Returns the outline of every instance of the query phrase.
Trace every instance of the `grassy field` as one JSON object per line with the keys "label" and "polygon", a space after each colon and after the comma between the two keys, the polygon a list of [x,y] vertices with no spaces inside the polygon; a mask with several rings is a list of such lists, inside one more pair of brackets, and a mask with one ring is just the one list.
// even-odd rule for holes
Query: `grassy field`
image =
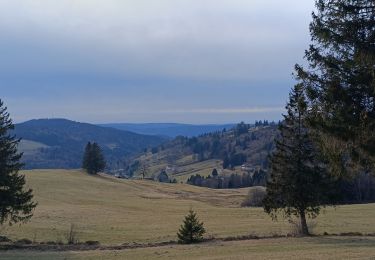
{"label": "grassy field", "polygon": [[134,260],[159,259],[200,259],[207,260],[218,259],[222,260],[233,259],[284,259],[288,260],[293,259],[371,259],[375,259],[375,238],[357,237],[348,238],[336,237],[317,237],[315,238],[300,238],[256,240],[231,242],[215,242],[196,245],[176,246],[170,246],[151,248],[133,249],[118,251],[102,251],[64,252],[23,252],[21,251],[7,252],[0,254],[0,259],[19,260],[76,259],[100,259],[113,260],[130,259]]}
{"label": "grassy field", "polygon": [[[0,232],[13,239],[29,238],[38,242],[47,241],[64,241],[71,224],[76,226],[79,241],[98,240],[104,245],[111,245],[134,242],[143,243],[176,240],[176,232],[184,216],[191,206],[205,224],[209,236],[222,237],[255,234],[259,235],[286,234],[291,231],[291,225],[284,221],[272,222],[262,209],[254,208],[240,208],[239,206],[249,189],[229,190],[213,190],[181,184],[163,184],[154,182],[125,180],[99,176],[93,177],[79,171],[49,170],[24,171],[29,186],[34,189],[35,197],[39,204],[31,221],[25,225],[9,227],[1,230]],[[227,259],[226,254],[245,258],[250,253],[259,258],[272,254],[277,258],[286,250],[296,257],[307,248],[311,251],[326,252],[338,257],[334,252],[342,247],[354,254],[370,251],[375,256],[375,240],[371,238],[310,238],[306,239],[289,239],[212,243],[191,247],[179,246],[128,250],[110,253],[115,260],[124,257],[131,259],[147,259],[147,256],[155,258],[175,257],[182,258],[192,257],[193,253],[208,259],[215,253],[218,259]],[[375,204],[343,206],[334,209],[328,209],[318,220],[314,230],[315,234],[351,232],[375,233]],[[84,256],[97,258],[104,257],[106,252],[54,253],[52,258],[65,257],[79,258]],[[51,259],[51,253],[27,253],[28,260],[34,255],[36,259]],[[9,258],[22,259],[23,253],[11,252],[0,256]]]}

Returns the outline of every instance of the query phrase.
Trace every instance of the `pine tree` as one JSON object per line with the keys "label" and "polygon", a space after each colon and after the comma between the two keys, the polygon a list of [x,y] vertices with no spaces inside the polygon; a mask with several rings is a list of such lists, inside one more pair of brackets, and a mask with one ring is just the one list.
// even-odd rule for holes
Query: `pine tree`
{"label": "pine tree", "polygon": [[296,85],[290,94],[290,99],[287,107],[287,115],[284,115],[284,122],[279,125],[280,136],[276,142],[276,150],[271,156],[271,160],[270,176],[266,186],[267,188],[267,194],[264,200],[264,209],[275,220],[278,213],[283,213],[285,217],[290,218],[295,216],[300,218],[301,228],[301,232],[304,236],[309,234],[306,217],[316,218],[320,212],[321,206],[329,205],[334,203],[333,191],[333,182],[327,174],[324,163],[319,158],[320,156],[311,140],[310,134],[306,126],[307,106],[303,89],[301,85]]}
{"label": "pine tree", "polygon": [[322,149],[333,166],[334,170],[339,173],[356,166],[364,166],[365,170],[371,170],[375,164],[375,103],[375,0],[316,0],[317,11],[313,15],[313,20],[310,26],[312,43],[306,53],[307,67],[296,65],[297,75],[306,88],[311,108],[310,124],[320,135]]}
{"label": "pine tree", "polygon": [[197,243],[203,241],[203,236],[205,232],[205,228],[203,226],[203,222],[199,222],[195,212],[191,209],[190,208],[188,215],[186,216],[177,234],[179,241],[179,243],[186,243],[184,244]]}
{"label": "pine tree", "polygon": [[218,173],[217,169],[215,167],[212,172],[213,173],[211,173],[214,178],[217,178],[219,174]]}
{"label": "pine tree", "polygon": [[93,172],[96,173],[97,173],[104,170],[106,166],[106,162],[101,148],[97,143],[93,143],[92,146],[94,167],[93,165]]}
{"label": "pine tree", "polygon": [[7,223],[10,225],[20,222],[27,222],[33,215],[33,211],[37,204],[32,201],[33,198],[32,189],[25,189],[25,176],[18,174],[23,165],[20,161],[22,154],[17,152],[17,147],[20,141],[20,140],[10,134],[10,131],[15,129],[7,109],[0,99],[0,225]]}
{"label": "pine tree", "polygon": [[82,164],[82,168],[84,169],[88,169],[90,164],[90,155],[92,147],[91,142],[88,142],[85,148]]}
{"label": "pine tree", "polygon": [[83,157],[82,168],[86,170],[88,174],[96,174],[101,171],[105,169],[106,164],[102,151],[100,147],[97,143],[93,142],[93,143],[88,142],[88,143],[85,148],[84,156]]}

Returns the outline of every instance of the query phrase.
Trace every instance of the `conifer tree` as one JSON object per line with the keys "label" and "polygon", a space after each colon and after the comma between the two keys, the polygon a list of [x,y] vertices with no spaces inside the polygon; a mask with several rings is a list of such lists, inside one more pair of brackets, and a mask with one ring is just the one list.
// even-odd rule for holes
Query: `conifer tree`
{"label": "conifer tree", "polygon": [[333,181],[326,172],[326,168],[323,162],[319,159],[320,155],[317,151],[306,126],[307,106],[302,85],[296,85],[290,94],[290,98],[286,108],[288,113],[284,116],[284,120],[279,126],[280,136],[276,142],[276,150],[271,156],[271,166],[269,179],[266,186],[267,190],[267,194],[263,202],[265,211],[270,214],[273,219],[277,218],[278,213],[282,213],[286,218],[299,217],[301,225],[301,232],[304,236],[309,234],[306,217],[316,218],[320,212],[321,206],[329,205],[334,203],[334,198]]}
{"label": "conifer tree", "polygon": [[205,232],[205,229],[203,225],[203,222],[199,222],[195,212],[191,209],[190,209],[188,214],[185,218],[177,234],[179,241],[179,243],[183,243],[187,244],[196,243],[203,241],[203,236]]}
{"label": "conifer tree", "polygon": [[102,151],[100,147],[97,143],[93,142],[93,143],[88,142],[88,143],[85,148],[84,156],[83,157],[82,168],[86,170],[88,174],[96,174],[101,171],[105,169],[106,164]]}
{"label": "conifer tree", "polygon": [[23,153],[18,153],[17,148],[20,141],[15,136],[11,135],[10,131],[15,129],[7,109],[0,99],[0,225],[7,223],[10,225],[20,222],[27,222],[33,215],[33,211],[37,204],[32,201],[33,198],[32,189],[25,189],[25,176],[18,174],[23,165],[20,161]]}
{"label": "conifer tree", "polygon": [[92,147],[91,142],[88,142],[85,148],[82,164],[82,168],[84,169],[88,169],[90,164],[90,155]]}
{"label": "conifer tree", "polygon": [[375,0],[316,0],[317,11],[313,13],[313,20],[310,26],[312,43],[306,52],[307,66],[296,65],[297,75],[307,90],[310,108],[310,127],[319,132],[321,147],[337,174],[357,166],[364,166],[364,170],[371,170],[375,164],[375,69]]}
{"label": "conifer tree", "polygon": [[218,175],[219,175],[217,170],[215,167],[212,172],[213,173],[211,173],[214,178],[218,177]]}

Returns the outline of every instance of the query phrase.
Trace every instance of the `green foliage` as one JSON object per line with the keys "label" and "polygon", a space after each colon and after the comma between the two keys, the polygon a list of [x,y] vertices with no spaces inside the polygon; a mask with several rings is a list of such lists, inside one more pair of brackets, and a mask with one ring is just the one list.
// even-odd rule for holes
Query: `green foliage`
{"label": "green foliage", "polygon": [[247,158],[245,154],[243,153],[233,153],[228,156],[228,155],[225,156],[223,160],[223,168],[226,169],[230,169],[236,166],[237,166],[241,165],[247,161]]}
{"label": "green foliage", "polygon": [[301,221],[302,231],[305,236],[309,233],[306,221],[307,216],[314,218],[319,215],[322,206],[330,204],[334,202],[333,196],[330,195],[333,190],[333,181],[328,177],[325,166],[323,161],[319,159],[320,155],[311,139],[309,131],[306,127],[307,105],[304,92],[301,85],[296,85],[291,93],[289,102],[287,106],[287,115],[284,115],[284,122],[279,126],[280,136],[276,143],[276,149],[271,158],[270,178],[267,184],[267,194],[263,202],[265,211],[275,219],[278,213],[282,212],[286,218],[290,218],[294,216],[300,217]]}
{"label": "green foliage", "polygon": [[179,241],[179,243],[189,244],[193,243],[197,243],[203,241],[203,236],[206,232],[204,227],[203,226],[203,222],[199,222],[195,212],[191,209],[190,209],[188,214],[185,218],[177,234]]}
{"label": "green foliage", "polygon": [[92,147],[91,142],[88,142],[85,148],[82,164],[82,168],[85,169],[89,169],[90,165],[90,160],[91,160],[90,156],[91,156]]}
{"label": "green foliage", "polygon": [[33,215],[33,211],[37,204],[32,201],[33,198],[32,189],[25,190],[25,176],[18,174],[19,170],[24,166],[20,161],[22,154],[17,152],[17,145],[21,142],[8,132],[15,129],[7,109],[0,99],[0,226],[7,222],[11,225],[15,223],[28,221]]}
{"label": "green foliage", "polygon": [[90,143],[89,141],[87,145],[86,145],[82,163],[82,168],[86,170],[88,174],[96,174],[101,171],[105,170],[106,163],[100,147],[97,143]]}
{"label": "green foliage", "polygon": [[330,160],[333,169],[338,175],[356,166],[364,166],[366,171],[371,171],[375,163],[375,136],[374,132],[375,126],[375,75],[374,71],[375,63],[375,8],[374,1],[354,0],[347,1],[339,0],[316,0],[317,11],[313,13],[313,20],[310,26],[311,37],[313,41],[306,53],[307,67],[296,65],[297,75],[307,90],[310,108],[310,126],[319,133],[322,148],[326,158]]}
{"label": "green foliage", "polygon": [[168,175],[165,170],[162,170],[159,174],[157,178],[157,179],[159,182],[163,182],[166,183],[171,182],[171,181]]}
{"label": "green foliage", "polygon": [[250,125],[246,124],[243,122],[242,122],[238,124],[237,125],[234,129],[235,133],[237,136],[248,133],[249,128],[250,130]]}

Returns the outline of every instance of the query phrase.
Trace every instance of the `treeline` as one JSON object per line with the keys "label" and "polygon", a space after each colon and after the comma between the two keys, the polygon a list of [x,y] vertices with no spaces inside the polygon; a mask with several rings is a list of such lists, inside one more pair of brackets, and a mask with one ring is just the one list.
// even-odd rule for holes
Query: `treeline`
{"label": "treeline", "polygon": [[340,203],[344,204],[361,203],[375,203],[375,178],[372,174],[366,173],[362,173],[357,176],[351,179],[344,179],[339,182],[339,194],[341,194],[340,199]]}
{"label": "treeline", "polygon": [[187,181],[187,184],[214,189],[233,189],[249,187],[256,186],[264,186],[266,183],[266,173],[262,170],[258,170],[253,173],[248,173],[225,175],[219,176],[214,169],[213,174],[206,177],[199,175],[199,174],[191,176]]}
{"label": "treeline", "polygon": [[[268,176],[267,171],[260,169],[253,172],[235,173],[221,176],[218,174],[216,168],[207,178],[198,174],[190,176],[186,183],[194,186],[205,187],[213,189],[233,189],[260,186],[266,186]],[[375,177],[370,174],[363,173],[358,176],[356,176],[351,179],[344,179],[338,180],[335,187],[336,191],[340,195],[337,199],[339,204],[367,203],[371,203],[375,202]],[[168,178],[168,182],[170,182]]]}

